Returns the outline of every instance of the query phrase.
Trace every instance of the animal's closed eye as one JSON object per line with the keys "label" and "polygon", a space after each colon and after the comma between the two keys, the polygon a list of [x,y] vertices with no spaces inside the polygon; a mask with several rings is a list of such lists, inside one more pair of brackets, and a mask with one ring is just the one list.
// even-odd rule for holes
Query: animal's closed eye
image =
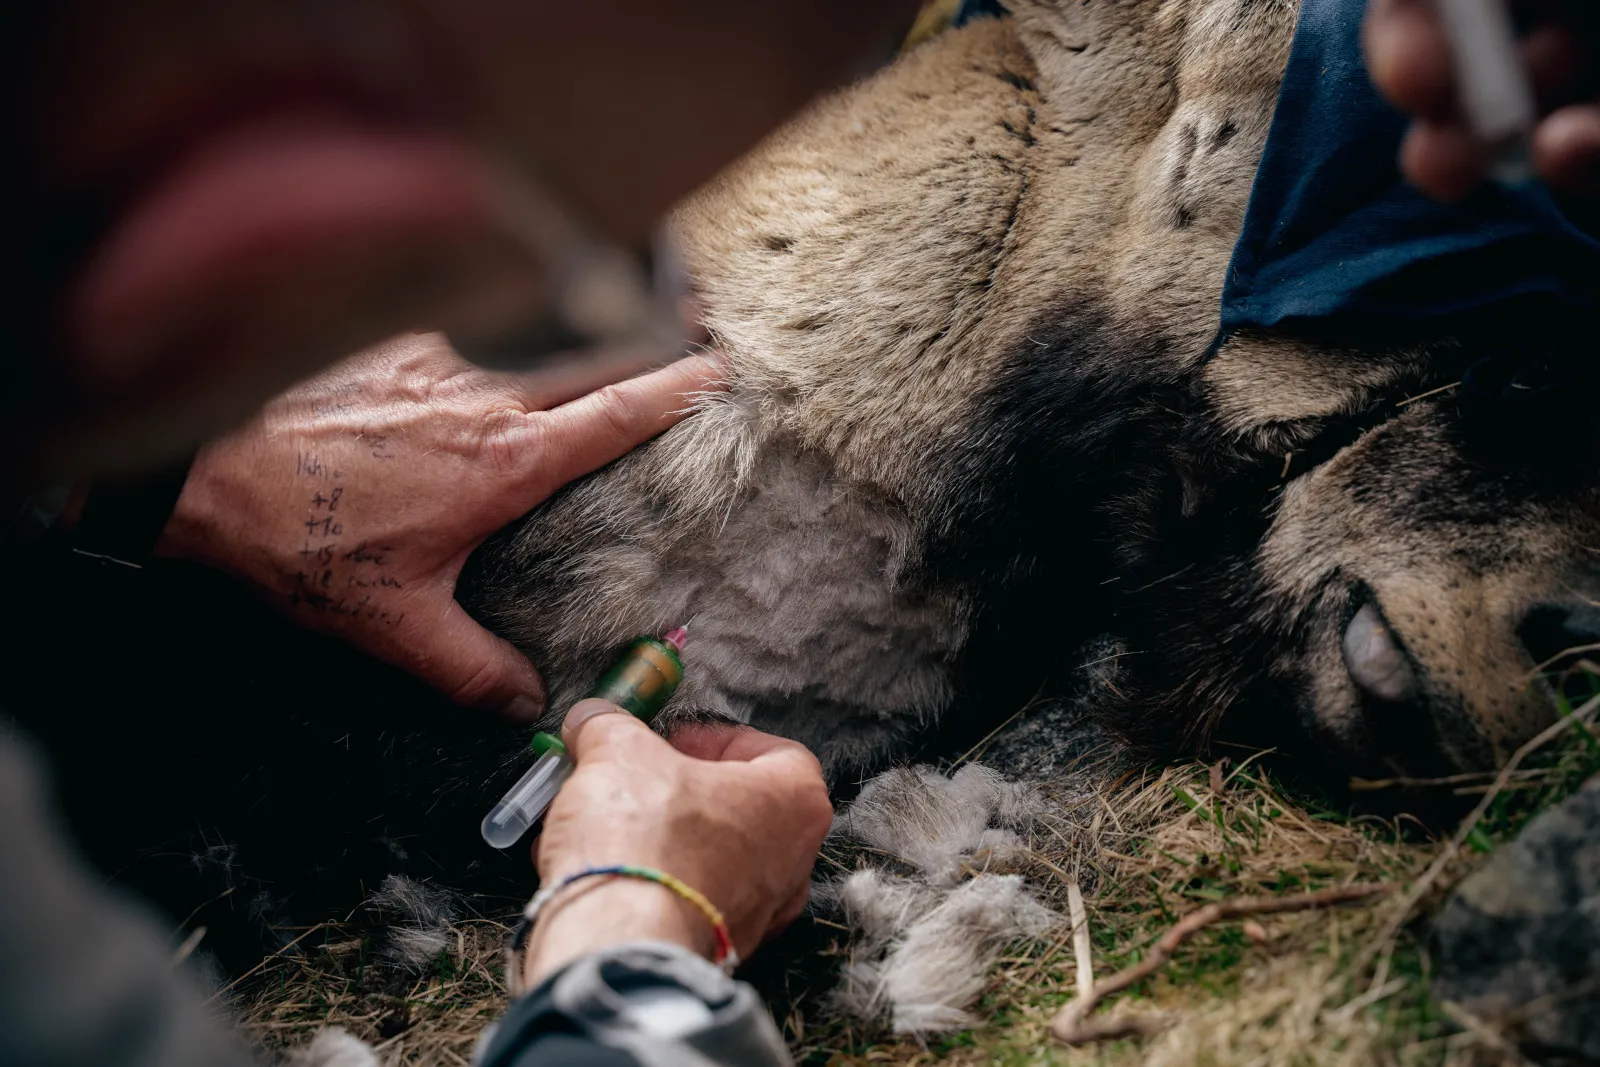
{"label": "animal's closed eye", "polygon": [[1343,651],[1346,667],[1357,686],[1374,698],[1393,703],[1406,702],[1417,694],[1417,677],[1408,659],[1374,605],[1368,603],[1358,611],[1347,626],[1343,640]]}

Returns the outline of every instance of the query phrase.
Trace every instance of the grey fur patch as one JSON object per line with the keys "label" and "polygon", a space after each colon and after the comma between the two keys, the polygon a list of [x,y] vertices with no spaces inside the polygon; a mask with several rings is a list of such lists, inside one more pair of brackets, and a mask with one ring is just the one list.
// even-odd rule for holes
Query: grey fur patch
{"label": "grey fur patch", "polygon": [[[959,595],[929,589],[911,578],[914,527],[902,508],[867,487],[842,483],[821,456],[780,438],[749,446],[736,432],[717,433],[710,423],[747,417],[730,404],[692,418],[615,467],[626,483],[637,485],[691,460],[713,469],[746,467],[735,498],[717,510],[684,515],[603,479],[582,483],[530,517],[498,560],[501,569],[482,585],[475,610],[537,661],[552,684],[551,707],[564,708],[579,697],[620,645],[640,632],[658,632],[692,618],[686,679],[669,708],[667,716],[718,716],[742,721],[795,738],[810,747],[836,777],[874,769],[874,761],[915,734],[954,700],[950,665],[965,640],[965,608]],[[742,459],[704,449],[749,449]]]}
{"label": "grey fur patch", "polygon": [[870,868],[818,887],[814,902],[835,905],[858,936],[832,999],[836,1010],[872,1026],[886,1023],[897,1033],[926,1034],[962,1028],[973,1023],[967,1010],[982,991],[988,972],[1007,943],[1044,936],[1059,923],[1061,917],[1038,901],[1020,876],[983,873],[961,881],[962,868],[982,852],[992,862],[1025,848],[1019,836],[1048,805],[1031,786],[1010,782],[988,769],[970,763],[948,778],[929,767],[899,768],[873,779],[835,823],[834,839],[851,838],[910,864],[918,872],[909,878]]}
{"label": "grey fur patch", "polygon": [[982,874],[947,891],[867,869],[849,877],[839,891],[846,917],[863,933],[850,963],[845,966],[832,1001],[837,1009],[865,1022],[880,1023],[886,1018],[895,1033],[928,1034],[965,1028],[975,1021],[966,1010],[982,992],[989,971],[1006,945],[1022,939],[1043,937],[1059,924],[1062,917],[1037,901],[1018,875]]}
{"label": "grey fur patch", "polygon": [[330,1027],[319,1032],[313,1040],[306,1045],[292,1050],[280,1060],[281,1067],[380,1067],[380,1062],[372,1048],[340,1027]]}
{"label": "grey fur patch", "polygon": [[388,923],[379,952],[380,960],[408,971],[423,971],[457,943],[451,925],[460,915],[461,901],[459,895],[428,882],[399,875],[389,875],[369,901],[369,905]]}
{"label": "grey fur patch", "polygon": [[967,764],[948,777],[930,767],[896,768],[866,783],[857,799],[837,816],[830,836],[852,838],[915,866],[930,885],[952,885],[959,879],[963,862],[980,850],[1000,859],[1022,847],[1017,831],[1029,829],[1034,814],[1045,806],[1042,797],[1030,786],[1008,782],[997,773],[977,764]]}

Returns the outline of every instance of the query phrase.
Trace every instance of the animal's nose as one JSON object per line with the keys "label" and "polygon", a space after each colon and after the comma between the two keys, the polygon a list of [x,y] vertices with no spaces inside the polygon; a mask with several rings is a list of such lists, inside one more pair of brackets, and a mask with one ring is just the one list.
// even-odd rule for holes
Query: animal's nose
{"label": "animal's nose", "polygon": [[1519,638],[1544,675],[1563,688],[1560,678],[1569,674],[1582,662],[1600,663],[1600,603],[1590,602],[1547,604],[1537,606],[1527,613],[1519,629]]}

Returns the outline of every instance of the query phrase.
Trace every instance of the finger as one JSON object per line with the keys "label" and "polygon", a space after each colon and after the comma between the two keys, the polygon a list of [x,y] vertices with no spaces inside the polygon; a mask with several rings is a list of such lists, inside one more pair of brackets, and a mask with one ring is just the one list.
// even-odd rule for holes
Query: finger
{"label": "finger", "polygon": [[1521,52],[1541,110],[1547,111],[1578,98],[1592,80],[1590,76],[1592,51],[1569,26],[1548,21],[1533,29],[1521,43]]}
{"label": "finger", "polygon": [[1363,27],[1363,37],[1370,75],[1377,86],[1397,107],[1423,117],[1441,118],[1452,113],[1457,105],[1451,48],[1437,14],[1429,0],[1373,0]]}
{"label": "finger", "polygon": [[598,715],[619,713],[626,714],[625,710],[611,702],[595,698],[585,698],[572,706],[564,717],[561,729],[564,744],[570,749],[575,748],[575,739],[585,723],[590,719]]}
{"label": "finger", "polygon": [[453,701],[463,706],[495,709],[518,721],[532,721],[543,715],[547,702],[544,683],[534,666],[515,646],[484,629],[451,597],[439,593],[440,600],[419,605],[414,600],[394,622],[396,655],[384,657],[430,684]]}
{"label": "finger", "polygon": [[562,728],[562,738],[569,756],[576,762],[612,757],[623,754],[649,754],[656,757],[672,754],[671,746],[638,718],[605,701],[591,698],[580,701],[570,709]]}
{"label": "finger", "polygon": [[610,462],[690,415],[693,395],[714,387],[720,364],[707,356],[691,356],[650,374],[615,384],[549,411],[530,414],[528,439],[523,450],[528,464],[529,508],[562,486]]}
{"label": "finger", "polygon": [[1422,190],[1440,200],[1453,201],[1463,199],[1482,181],[1487,169],[1485,149],[1461,123],[1439,124],[1425,121],[1414,124],[1401,148],[1401,167],[1406,176]]}
{"label": "finger", "polygon": [[819,844],[832,818],[832,808],[820,762],[811,751],[800,744],[750,731],[760,742],[742,750],[732,745],[719,762],[750,782],[764,795],[774,796],[783,795],[791,817],[797,815],[794,805],[806,805],[809,810],[804,814],[815,815],[821,822],[816,838]]}
{"label": "finger", "polygon": [[803,913],[808,902],[811,888],[810,881],[806,880],[800,887],[778,910],[764,935],[763,940],[768,940],[780,933],[797,919]]}
{"label": "finger", "polygon": [[1534,133],[1533,154],[1536,169],[1552,185],[1569,192],[1580,193],[1600,193],[1600,105],[1581,105],[1563,109],[1550,115]]}
{"label": "finger", "polygon": [[804,747],[793,741],[765,733],[743,724],[720,722],[697,722],[682,724],[674,729],[668,741],[679,751],[694,758],[710,761],[751,761],[779,747],[794,748],[804,752]]}
{"label": "finger", "polygon": [[683,352],[666,357],[657,349],[618,349],[577,351],[557,358],[548,365],[532,371],[511,375],[509,385],[515,389],[529,411],[546,410],[580,398],[605,386],[622,382],[682,358]]}

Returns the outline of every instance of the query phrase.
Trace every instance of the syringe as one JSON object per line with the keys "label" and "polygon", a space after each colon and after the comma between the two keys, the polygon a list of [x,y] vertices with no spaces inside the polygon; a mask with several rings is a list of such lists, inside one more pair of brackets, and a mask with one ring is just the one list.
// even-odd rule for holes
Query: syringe
{"label": "syringe", "polygon": [[1439,0],[1439,11],[1452,49],[1462,108],[1475,136],[1492,152],[1490,175],[1504,184],[1518,184],[1533,177],[1530,138],[1538,120],[1535,98],[1504,0]]}
{"label": "syringe", "polygon": [[[618,661],[603,675],[587,696],[610,701],[648,724],[667,702],[684,676],[680,656],[687,637],[687,626],[681,626],[658,638],[649,635],[637,637]],[[483,838],[491,847],[503,849],[512,846],[542,817],[575,767],[559,737],[542,732],[535,734],[530,746],[539,756],[532,766],[491,810],[480,825]]]}

